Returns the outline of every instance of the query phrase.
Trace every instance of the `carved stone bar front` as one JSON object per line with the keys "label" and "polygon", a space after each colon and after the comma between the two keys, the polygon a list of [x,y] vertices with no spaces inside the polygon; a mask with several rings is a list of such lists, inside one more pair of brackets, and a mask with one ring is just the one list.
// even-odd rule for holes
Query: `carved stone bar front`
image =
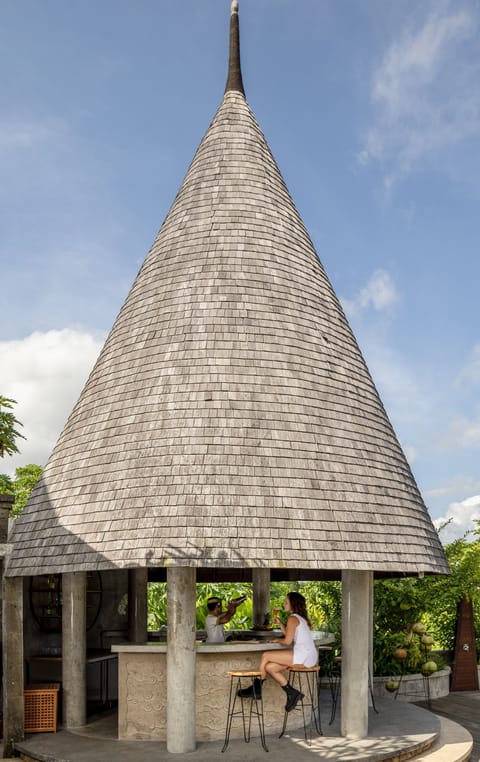
{"label": "carved stone bar front", "polygon": [[[118,734],[120,739],[166,741],[166,665],[167,645],[112,645],[112,651],[119,654],[119,687]],[[220,740],[224,737],[230,682],[227,671],[238,669],[257,669],[262,651],[279,650],[282,646],[266,642],[230,642],[218,645],[198,644],[196,654],[196,741]],[[283,724],[285,696],[279,685],[269,678],[264,684],[263,692],[266,734],[279,734]],[[244,736],[240,721],[232,726],[231,738],[239,738]],[[300,711],[288,721],[291,728],[303,725],[302,715]],[[315,633],[315,642],[319,645],[332,641],[325,633]],[[252,735],[258,735],[258,726],[252,721]]]}

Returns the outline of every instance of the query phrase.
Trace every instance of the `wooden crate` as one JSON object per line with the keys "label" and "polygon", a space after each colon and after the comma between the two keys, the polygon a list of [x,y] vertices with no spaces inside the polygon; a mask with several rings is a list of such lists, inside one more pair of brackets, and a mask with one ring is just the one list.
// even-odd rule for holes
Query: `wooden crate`
{"label": "wooden crate", "polygon": [[24,731],[28,733],[45,732],[56,732],[57,728],[57,720],[58,698],[60,684],[56,683],[44,684],[46,683],[28,684],[24,690]]}

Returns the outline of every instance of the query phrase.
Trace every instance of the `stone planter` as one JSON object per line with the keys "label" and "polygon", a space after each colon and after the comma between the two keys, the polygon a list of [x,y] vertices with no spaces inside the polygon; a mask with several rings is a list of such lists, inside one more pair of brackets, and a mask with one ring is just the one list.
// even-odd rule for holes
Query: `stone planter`
{"label": "stone planter", "polygon": [[[373,693],[375,698],[383,698],[409,702],[424,701],[426,698],[426,689],[424,676],[420,674],[409,674],[403,676],[401,683],[398,677],[392,678],[400,682],[398,693],[391,693],[386,690],[385,685],[389,678],[387,677],[374,677],[373,682]],[[428,678],[428,686],[431,700],[448,695],[450,690],[450,666],[439,670]]]}

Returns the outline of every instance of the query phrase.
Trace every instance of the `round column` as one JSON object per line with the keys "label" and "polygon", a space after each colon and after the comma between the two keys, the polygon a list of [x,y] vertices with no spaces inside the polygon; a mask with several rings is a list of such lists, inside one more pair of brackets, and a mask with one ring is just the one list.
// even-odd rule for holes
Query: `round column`
{"label": "round column", "polygon": [[128,633],[129,641],[135,643],[144,643],[147,639],[147,600],[148,568],[128,569]]}
{"label": "round column", "polygon": [[347,738],[358,739],[366,737],[368,733],[368,702],[369,692],[368,687],[370,608],[370,589],[373,584],[373,577],[370,571],[342,571],[342,666],[341,735]]}
{"label": "round column", "polygon": [[23,577],[17,577],[11,578],[3,577],[3,614],[2,618],[3,636],[3,752],[6,758],[13,756],[15,743],[24,739],[24,659],[23,636]]}
{"label": "round column", "polygon": [[167,623],[168,627],[167,642],[167,752],[172,753],[187,753],[195,750],[195,677],[196,655],[195,641],[196,635],[196,569],[187,567],[172,567],[167,570]]}
{"label": "round column", "polygon": [[86,572],[72,572],[62,574],[62,680],[63,702],[63,723],[66,728],[80,727],[86,724],[86,577]]}
{"label": "round column", "polygon": [[262,625],[270,623],[265,621],[266,616],[270,617],[270,568],[252,568],[253,604],[253,625]]}

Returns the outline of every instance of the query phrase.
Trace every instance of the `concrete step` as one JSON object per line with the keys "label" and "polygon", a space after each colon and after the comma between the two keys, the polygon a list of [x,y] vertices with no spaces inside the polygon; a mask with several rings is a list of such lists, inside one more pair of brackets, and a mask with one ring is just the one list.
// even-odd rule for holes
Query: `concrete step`
{"label": "concrete step", "polygon": [[[470,760],[473,744],[473,740],[471,734],[467,730],[457,723],[443,717],[439,717],[441,724],[441,728],[439,737],[435,743],[425,752],[411,758],[410,762],[466,762]],[[478,760],[473,760],[470,762],[478,762]]]}

